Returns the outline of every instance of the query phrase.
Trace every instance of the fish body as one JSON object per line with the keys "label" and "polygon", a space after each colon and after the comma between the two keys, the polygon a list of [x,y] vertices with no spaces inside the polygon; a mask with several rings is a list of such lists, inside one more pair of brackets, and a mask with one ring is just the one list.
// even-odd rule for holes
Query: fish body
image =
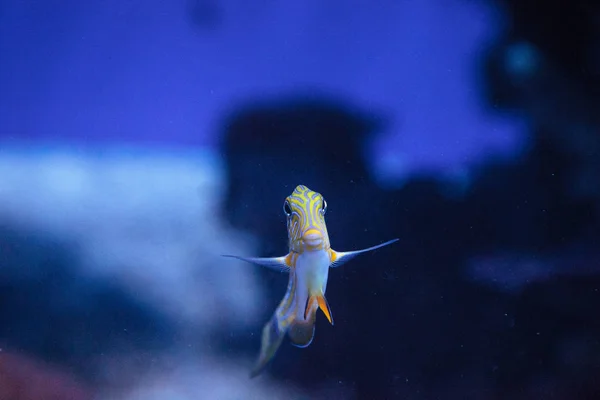
{"label": "fish body", "polygon": [[317,310],[321,310],[333,326],[333,319],[331,311],[325,295],[330,268],[337,267],[359,254],[377,249],[397,241],[396,239],[366,249],[343,252],[334,251],[331,247],[325,221],[327,203],[321,194],[312,190],[301,184],[285,200],[283,208],[287,221],[289,254],[280,257],[260,258],[225,255],[255,264],[289,273],[287,290],[284,297],[270,319],[263,328],[260,354],[257,362],[251,373],[251,377],[257,376],[274,356],[286,334],[289,336],[291,343],[298,347],[308,347],[313,340]]}

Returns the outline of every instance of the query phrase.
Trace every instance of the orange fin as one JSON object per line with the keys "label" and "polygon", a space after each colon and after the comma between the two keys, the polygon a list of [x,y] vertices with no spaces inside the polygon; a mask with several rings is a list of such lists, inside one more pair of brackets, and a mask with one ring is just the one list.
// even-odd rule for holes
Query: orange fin
{"label": "orange fin", "polygon": [[308,319],[308,315],[311,308],[313,302],[317,302],[318,307],[325,315],[331,325],[334,325],[332,314],[331,310],[327,301],[324,295],[314,295],[309,298],[307,307],[305,313],[305,319]]}
{"label": "orange fin", "polygon": [[323,294],[319,296],[316,296],[318,303],[319,307],[323,313],[324,313],[331,325],[334,325],[331,310],[327,301]]}

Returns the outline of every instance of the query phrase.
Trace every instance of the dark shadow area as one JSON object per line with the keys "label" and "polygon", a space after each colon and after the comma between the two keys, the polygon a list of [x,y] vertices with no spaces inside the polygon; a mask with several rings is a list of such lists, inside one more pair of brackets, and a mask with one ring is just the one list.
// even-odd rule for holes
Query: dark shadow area
{"label": "dark shadow area", "polygon": [[212,32],[219,28],[223,22],[223,14],[219,2],[212,0],[188,0],[187,3],[188,13],[189,19],[192,25],[201,32]]}
{"label": "dark shadow area", "polygon": [[[551,328],[560,325],[588,339],[594,335],[595,308],[600,307],[600,292],[593,292],[593,280],[552,278],[549,282],[527,275],[514,264],[496,272],[522,283],[525,291],[514,293],[493,282],[483,282],[466,267],[475,256],[520,253],[553,259],[557,250],[577,243],[581,251],[593,254],[598,235],[594,199],[568,196],[567,189],[577,161],[548,135],[536,134],[529,150],[520,158],[506,164],[492,163],[481,166],[464,196],[449,195],[449,184],[432,177],[414,177],[399,190],[381,191],[368,177],[361,152],[362,144],[378,127],[369,116],[330,101],[300,100],[249,108],[232,117],[225,129],[223,144],[230,180],[223,214],[236,227],[250,231],[261,238],[260,257],[286,253],[286,227],[281,209],[284,198],[300,183],[323,193],[329,204],[327,221],[333,249],[346,250],[369,246],[394,237],[402,239],[397,245],[360,257],[330,273],[327,295],[337,325],[332,327],[319,315],[315,340],[309,348],[301,350],[284,343],[268,372],[277,377],[315,388],[331,379],[353,386],[359,398],[411,398],[439,396],[462,399],[468,392],[476,396],[537,393],[537,387],[549,383],[562,387],[592,385],[577,392],[580,397],[599,389],[583,375],[560,373],[565,363],[551,352],[535,351],[541,346],[547,350],[563,344],[565,331]],[[273,311],[285,291],[286,278],[267,270],[260,273],[274,309],[265,310],[263,321],[257,321],[256,334]],[[569,299],[558,312],[549,308],[548,302],[558,307],[567,292]],[[257,351],[259,343],[255,333],[255,343],[239,340]],[[533,331],[543,330],[543,346]],[[600,373],[594,362],[585,365]],[[595,280],[600,271],[588,270]]]}

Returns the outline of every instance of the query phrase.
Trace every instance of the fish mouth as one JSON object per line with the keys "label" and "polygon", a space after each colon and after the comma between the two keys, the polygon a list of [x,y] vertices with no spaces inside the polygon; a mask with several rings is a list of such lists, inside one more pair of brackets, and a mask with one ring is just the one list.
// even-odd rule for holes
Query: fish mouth
{"label": "fish mouth", "polygon": [[324,238],[323,234],[319,230],[315,229],[309,229],[303,234],[302,239],[303,242],[307,248],[313,248],[321,246],[323,244]]}

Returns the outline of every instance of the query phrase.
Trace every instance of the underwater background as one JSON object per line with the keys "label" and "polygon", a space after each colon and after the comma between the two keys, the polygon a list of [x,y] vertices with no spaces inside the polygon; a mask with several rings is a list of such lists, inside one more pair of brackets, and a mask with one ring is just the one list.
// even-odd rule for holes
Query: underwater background
{"label": "underwater background", "polygon": [[[195,0],[1,0],[0,5],[0,400],[377,399],[600,399],[600,3],[588,1],[476,0],[287,1]],[[327,295],[336,326],[318,314],[314,342],[303,350],[285,340],[266,372],[252,380],[247,375],[259,352],[261,331],[286,291],[286,275],[220,256],[224,254],[269,257],[288,253],[283,200],[301,183],[322,194],[328,200],[327,226],[333,248],[342,251],[368,247],[396,237],[399,242],[330,271]]]}

